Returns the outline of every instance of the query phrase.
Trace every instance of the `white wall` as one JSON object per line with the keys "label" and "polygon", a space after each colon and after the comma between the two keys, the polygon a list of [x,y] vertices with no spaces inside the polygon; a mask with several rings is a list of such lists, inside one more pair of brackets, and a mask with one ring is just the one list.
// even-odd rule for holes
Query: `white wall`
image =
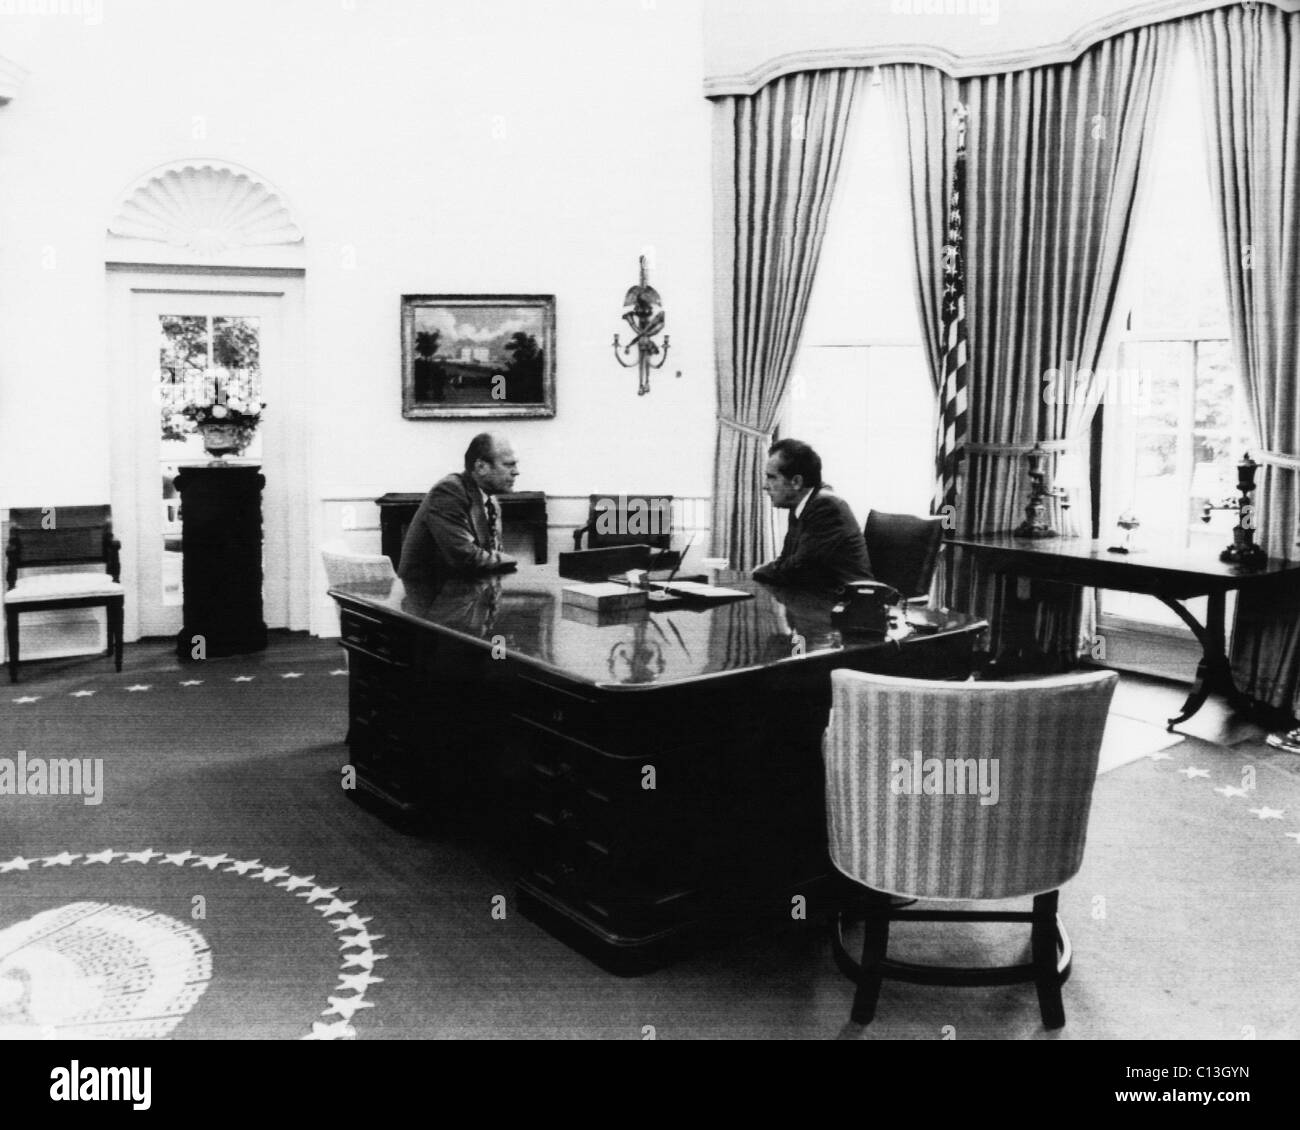
{"label": "white wall", "polygon": [[[399,296],[405,293],[554,293],[557,297],[557,418],[505,422],[524,470],[518,486],[559,495],[651,489],[687,496],[709,492],[714,408],[711,314],[710,107],[702,96],[700,7],[691,0],[510,0],[421,3],[411,0],[116,0],[101,7],[52,0],[48,16],[0,15],[0,52],[30,71],[15,100],[0,110],[0,507],[100,502],[110,495],[104,229],[121,195],[142,173],[167,161],[196,156],[219,157],[256,170],[284,192],[305,235],[307,349],[315,403],[270,405],[313,432],[312,498],[324,500],[421,489],[455,466],[478,421],[403,421],[400,410]],[[645,247],[654,246],[652,281],[664,296],[673,350],[649,397],[637,397],[633,373],[616,368],[610,343]]]}

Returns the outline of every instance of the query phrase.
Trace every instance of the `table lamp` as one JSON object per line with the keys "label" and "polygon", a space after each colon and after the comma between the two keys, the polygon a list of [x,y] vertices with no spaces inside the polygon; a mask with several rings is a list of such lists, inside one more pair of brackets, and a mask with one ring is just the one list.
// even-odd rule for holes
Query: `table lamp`
{"label": "table lamp", "polygon": [[1240,492],[1238,524],[1233,528],[1233,543],[1221,552],[1220,560],[1226,563],[1238,564],[1248,568],[1260,568],[1267,560],[1267,552],[1254,542],[1255,510],[1252,501],[1255,488],[1255,475],[1259,465],[1246,453],[1237,468],[1238,476],[1236,489]]}
{"label": "table lamp", "polygon": [[1046,499],[1053,497],[1060,498],[1064,492],[1058,487],[1049,488],[1045,486],[1047,453],[1039,442],[1025,455],[1031,487],[1030,497],[1025,508],[1025,520],[1014,530],[1014,536],[1021,538],[1043,539],[1059,536],[1050,526],[1046,516]]}

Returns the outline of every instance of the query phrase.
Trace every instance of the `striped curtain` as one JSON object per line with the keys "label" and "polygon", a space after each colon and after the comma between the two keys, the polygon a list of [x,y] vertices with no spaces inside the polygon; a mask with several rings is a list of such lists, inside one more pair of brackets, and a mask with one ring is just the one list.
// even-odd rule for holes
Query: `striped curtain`
{"label": "striped curtain", "polygon": [[[918,298],[936,382],[941,371],[941,342],[932,335],[941,322],[946,187],[953,180],[952,108],[959,99],[968,107],[964,261],[971,363],[969,440],[962,494],[958,500],[958,529],[972,534],[1009,532],[1020,523],[1029,490],[1024,455],[1039,440],[1056,458],[1084,451],[1101,384],[1095,377],[1115,301],[1146,139],[1177,30],[1169,24],[1131,31],[1098,44],[1071,63],[957,81],[926,66],[884,67],[887,89],[897,104],[912,172],[913,227],[918,249]],[[1037,629],[1040,645],[1063,665],[1074,663],[1083,631],[1078,589],[1040,604]],[[951,600],[1000,622],[1000,586],[967,561],[958,572]],[[1052,526],[1077,535],[1076,516],[1088,515],[1091,501],[1084,496],[1070,515],[1053,506]],[[1069,374],[1070,397],[1045,395],[1053,372]]]}
{"label": "striped curtain", "polygon": [[729,558],[732,568],[750,569],[775,555],[776,541],[773,517],[760,487],[772,430],[786,390],[814,278],[849,119],[863,73],[855,69],[800,73],[777,79],[753,95],[715,99],[714,121],[715,249],[715,343],[717,378],[717,430],[713,480],[712,553]]}
{"label": "striped curtain", "polygon": [[[1191,20],[1205,99],[1211,183],[1221,218],[1221,246],[1235,354],[1258,447],[1250,453],[1264,465],[1256,495],[1259,539],[1272,557],[1294,560],[1300,520],[1300,397],[1296,394],[1300,362],[1300,14],[1283,12],[1264,4],[1207,12]],[[1300,594],[1243,594],[1238,605],[1232,660],[1237,685],[1257,700],[1300,716]]]}

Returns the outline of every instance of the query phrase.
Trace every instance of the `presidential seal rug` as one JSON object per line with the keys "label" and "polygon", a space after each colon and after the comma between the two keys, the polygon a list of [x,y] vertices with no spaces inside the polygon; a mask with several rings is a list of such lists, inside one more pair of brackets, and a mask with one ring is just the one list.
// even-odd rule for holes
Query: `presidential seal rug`
{"label": "presidential seal rug", "polygon": [[290,868],[227,854],[107,849],[0,860],[0,1036],[11,1039],[72,1039],[231,1038],[255,1033],[262,1038],[351,1039],[375,1004],[369,992],[381,982],[379,936],[356,902],[314,875],[299,875]]}

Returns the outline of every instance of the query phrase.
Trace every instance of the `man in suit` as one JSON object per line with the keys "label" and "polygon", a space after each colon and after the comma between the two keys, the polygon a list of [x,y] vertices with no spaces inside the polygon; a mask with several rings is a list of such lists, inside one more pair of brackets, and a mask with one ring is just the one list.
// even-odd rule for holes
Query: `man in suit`
{"label": "man in suit", "polygon": [[509,442],[497,435],[483,433],[474,437],[464,455],[464,471],[448,475],[432,487],[414,516],[403,543],[399,576],[406,582],[441,583],[452,575],[472,575],[504,571],[516,566],[516,559],[502,551],[499,506],[494,496],[511,491],[518,474],[517,460]]}
{"label": "man in suit", "polygon": [[822,460],[812,447],[798,440],[784,438],[771,446],[765,472],[765,490],[775,507],[790,510],[788,530],[780,556],[756,569],[753,577],[771,584],[834,591],[851,581],[873,579],[863,534],[846,502],[832,493],[822,481]]}

